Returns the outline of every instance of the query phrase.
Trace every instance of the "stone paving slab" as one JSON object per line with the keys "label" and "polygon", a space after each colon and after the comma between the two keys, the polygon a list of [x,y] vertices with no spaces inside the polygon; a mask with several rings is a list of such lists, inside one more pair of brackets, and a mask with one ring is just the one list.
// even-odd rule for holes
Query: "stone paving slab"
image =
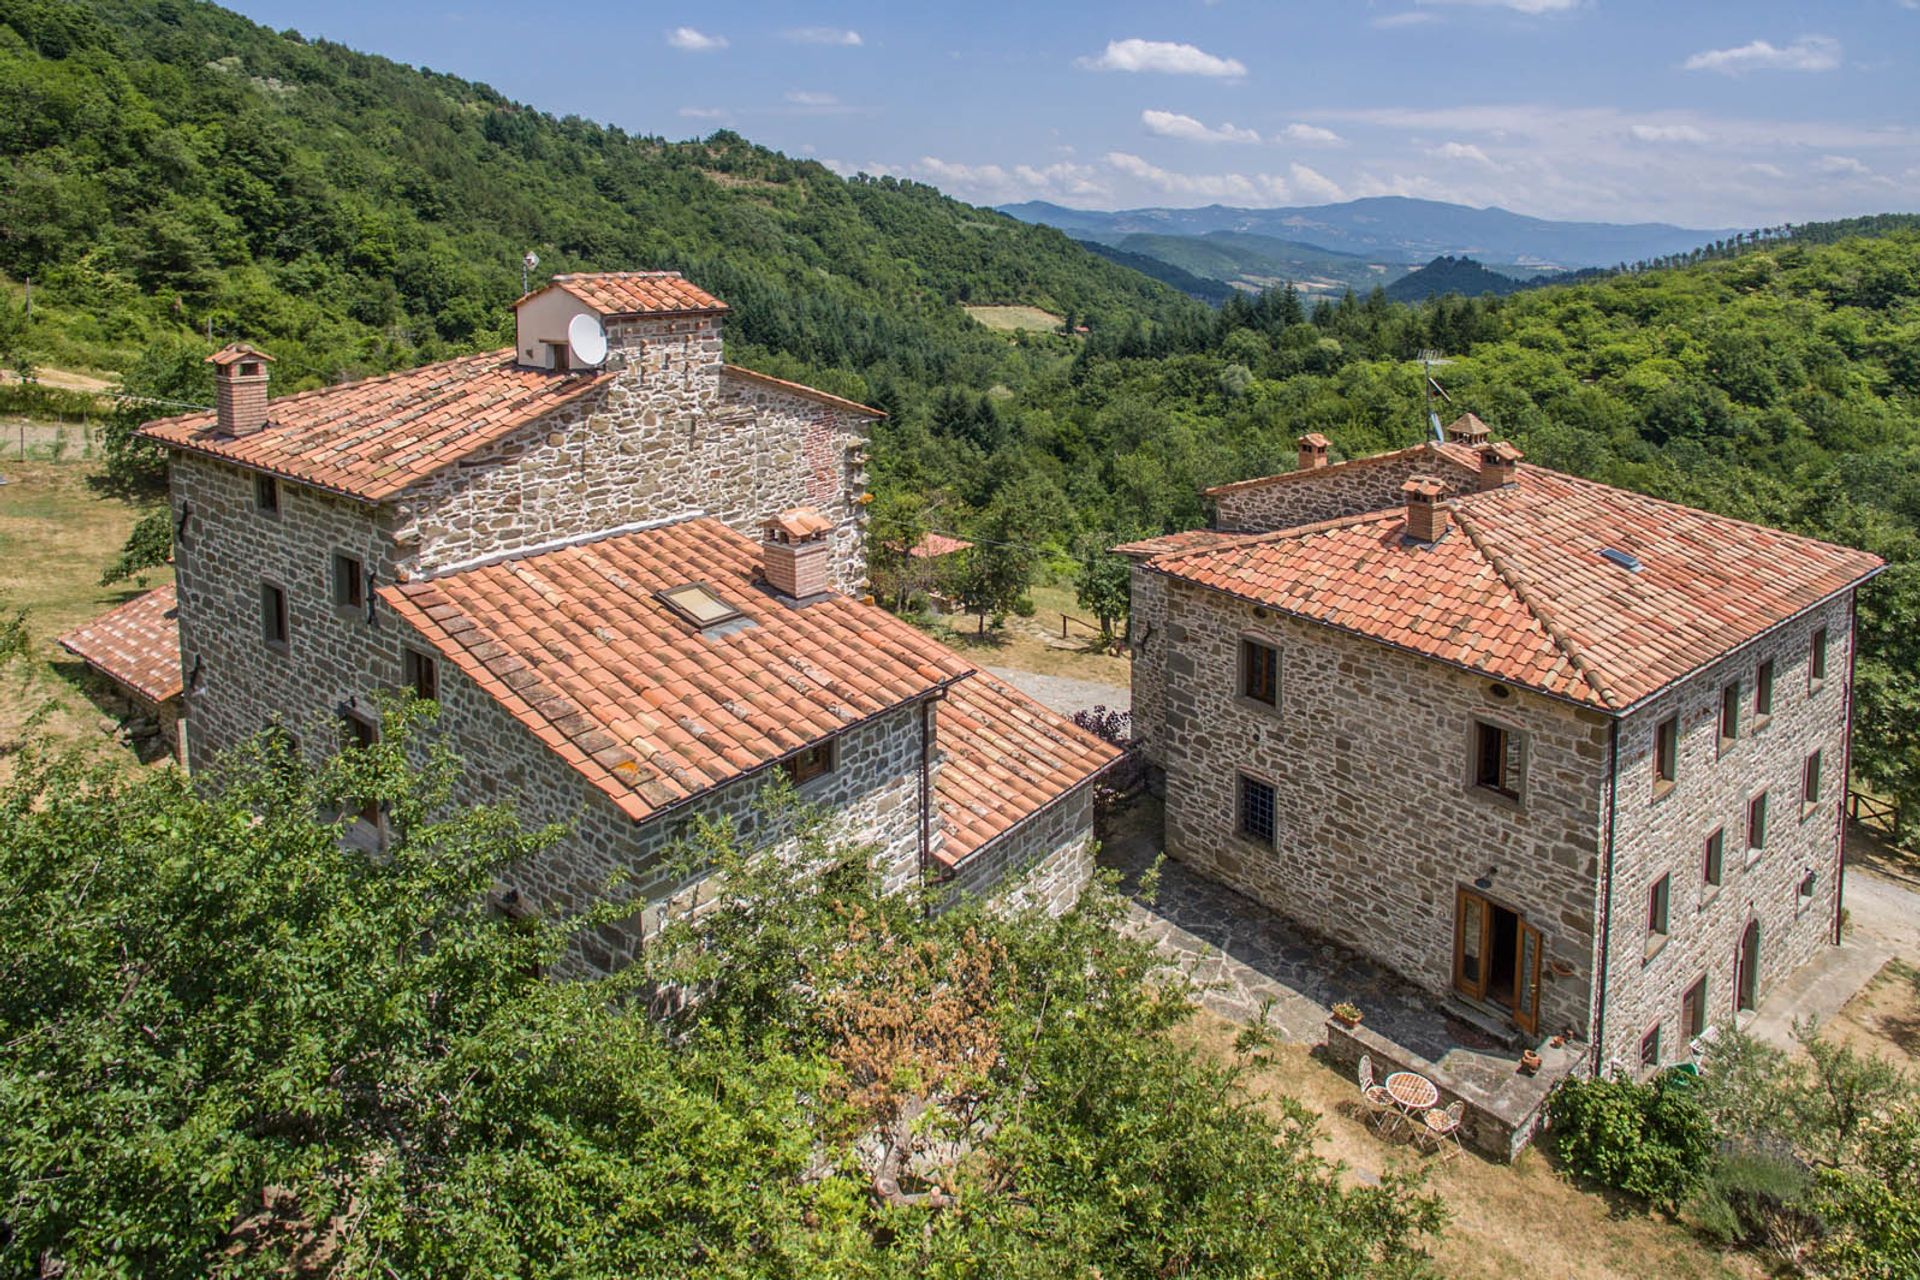
{"label": "stone paving slab", "polygon": [[1069,677],[1042,674],[1001,667],[988,667],[987,670],[1051,709],[1068,715],[1097,705],[1120,711],[1130,710],[1131,702],[1130,690],[1124,687]]}

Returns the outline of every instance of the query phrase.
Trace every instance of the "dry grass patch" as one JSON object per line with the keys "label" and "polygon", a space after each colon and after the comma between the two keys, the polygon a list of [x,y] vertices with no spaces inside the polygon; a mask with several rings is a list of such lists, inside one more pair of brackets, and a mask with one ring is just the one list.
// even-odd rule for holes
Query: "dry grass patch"
{"label": "dry grass patch", "polygon": [[[1444,1161],[1420,1153],[1403,1140],[1381,1138],[1354,1105],[1354,1083],[1321,1062],[1306,1045],[1284,1044],[1267,1051],[1264,1063],[1250,1070],[1246,1083],[1257,1094],[1291,1096],[1322,1115],[1319,1153],[1344,1162],[1353,1180],[1370,1181],[1391,1167],[1418,1166],[1430,1170],[1430,1187],[1444,1198],[1452,1219],[1442,1238],[1429,1247],[1443,1275],[1464,1279],[1580,1276],[1604,1280],[1752,1280],[1766,1273],[1742,1254],[1723,1254],[1680,1226],[1632,1207],[1615,1208],[1606,1197],[1578,1190],[1544,1153],[1530,1148],[1511,1166],[1498,1165],[1466,1153]],[[1200,1048],[1223,1058],[1231,1057],[1239,1025],[1203,1010],[1186,1032]]]}
{"label": "dry grass patch", "polygon": [[1064,317],[1030,306],[1006,305],[978,305],[962,307],[969,316],[986,327],[1001,331],[1027,331],[1054,332],[1059,330]]}
{"label": "dry grass patch", "polygon": [[[32,732],[42,740],[99,746],[133,762],[133,754],[115,746],[102,727],[103,710],[87,697],[84,667],[57,645],[57,637],[139,593],[132,583],[102,588],[97,581],[145,508],[102,496],[87,483],[94,470],[90,463],[30,461],[0,464],[10,483],[0,487],[0,591],[14,606],[28,609],[33,648],[29,663],[0,675],[0,745],[18,743],[31,715],[48,708]],[[149,573],[147,587],[170,581],[170,569]]]}
{"label": "dry grass patch", "polygon": [[1920,968],[1898,958],[1889,961],[1836,1015],[1821,1027],[1825,1037],[1858,1053],[1878,1057],[1908,1068],[1920,1065]]}

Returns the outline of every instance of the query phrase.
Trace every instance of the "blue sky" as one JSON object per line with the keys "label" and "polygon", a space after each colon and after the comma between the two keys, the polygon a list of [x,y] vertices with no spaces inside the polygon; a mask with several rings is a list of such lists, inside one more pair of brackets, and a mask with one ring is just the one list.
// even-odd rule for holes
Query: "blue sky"
{"label": "blue sky", "polygon": [[1920,0],[1851,0],[1820,4],[1613,0],[1395,0],[950,3],[756,3],[569,0],[537,7],[486,0],[401,5],[363,0],[227,0],[254,20],[475,79],[540,108],[679,139],[732,127],[755,141],[838,168],[915,177],[980,204],[1039,198],[1081,207],[1311,204],[1368,195],[1401,194],[1513,209],[1547,217],[1734,227],[1920,207]]}

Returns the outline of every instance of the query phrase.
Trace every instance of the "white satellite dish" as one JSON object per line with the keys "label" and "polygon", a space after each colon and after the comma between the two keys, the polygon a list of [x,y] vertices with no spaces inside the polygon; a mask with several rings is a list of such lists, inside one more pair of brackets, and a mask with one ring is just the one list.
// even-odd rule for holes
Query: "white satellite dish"
{"label": "white satellite dish", "polygon": [[590,367],[596,367],[603,363],[607,355],[608,347],[604,329],[597,316],[584,312],[574,316],[569,323],[567,335],[573,363]]}

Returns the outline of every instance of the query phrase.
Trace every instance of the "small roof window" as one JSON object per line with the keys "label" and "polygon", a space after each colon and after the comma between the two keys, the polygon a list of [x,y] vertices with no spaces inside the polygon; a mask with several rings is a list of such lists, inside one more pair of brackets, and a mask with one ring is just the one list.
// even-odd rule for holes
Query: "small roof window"
{"label": "small roof window", "polygon": [[1642,572],[1643,565],[1638,557],[1625,551],[1609,547],[1601,550],[1599,554],[1602,558],[1631,573]]}
{"label": "small roof window", "polygon": [[702,630],[742,616],[739,609],[719,596],[703,583],[694,582],[660,592],[657,597],[677,614]]}

